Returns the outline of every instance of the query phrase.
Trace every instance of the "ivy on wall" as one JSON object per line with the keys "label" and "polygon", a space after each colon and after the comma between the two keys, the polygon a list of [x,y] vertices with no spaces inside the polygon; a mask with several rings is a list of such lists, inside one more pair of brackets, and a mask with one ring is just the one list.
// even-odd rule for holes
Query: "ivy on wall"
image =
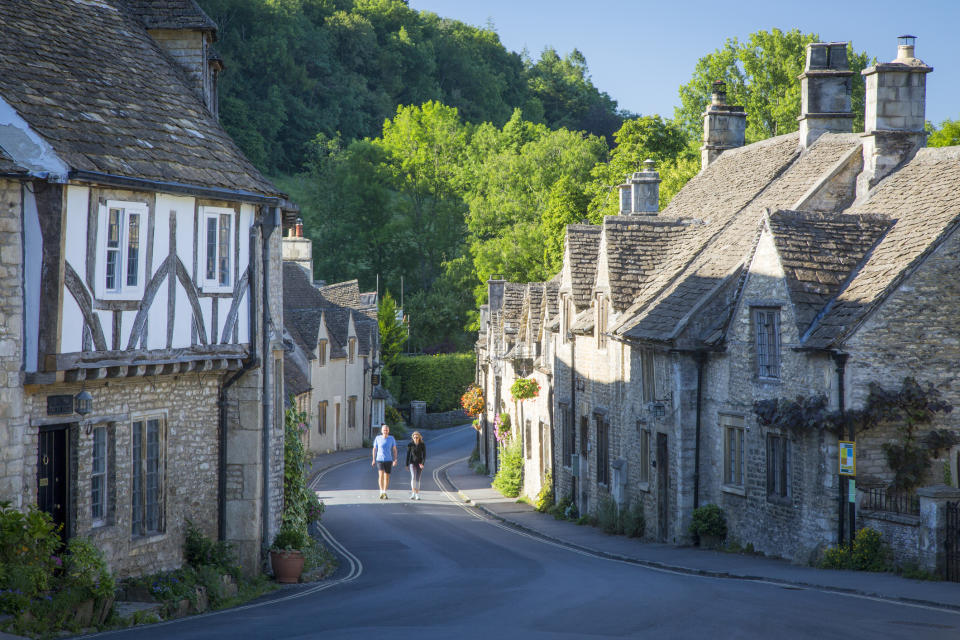
{"label": "ivy on wall", "polygon": [[933,429],[921,434],[922,429],[933,422],[937,414],[948,414],[954,407],[942,399],[940,391],[930,383],[923,385],[911,377],[905,377],[899,390],[887,390],[874,381],[870,383],[868,396],[863,408],[840,411],[828,410],[826,396],[797,397],[794,401],[782,398],[754,402],[754,412],[761,424],[800,435],[825,430],[839,436],[852,432],[858,434],[867,431],[883,423],[896,425],[897,440],[881,444],[889,467],[894,473],[891,489],[908,490],[918,487],[922,482],[932,460],[960,441],[960,437],[948,429]]}

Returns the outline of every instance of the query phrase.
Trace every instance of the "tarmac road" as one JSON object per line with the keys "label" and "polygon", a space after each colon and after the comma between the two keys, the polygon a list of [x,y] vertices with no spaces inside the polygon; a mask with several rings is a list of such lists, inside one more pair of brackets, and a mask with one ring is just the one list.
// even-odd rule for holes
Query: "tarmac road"
{"label": "tarmac road", "polygon": [[409,501],[409,475],[402,469],[395,470],[389,500],[378,500],[376,474],[367,457],[335,466],[317,476],[314,487],[327,506],[321,533],[342,558],[337,574],[325,582],[288,588],[244,607],[155,625],[93,636],[125,638],[217,638],[236,640],[251,638],[425,638],[684,638],[892,638],[960,638],[960,611],[753,581],[716,578],[660,570],[600,557],[516,530],[462,503],[450,485],[443,486],[442,470],[467,456],[475,443],[474,432],[470,427],[425,433],[429,460],[423,478],[423,501]]}

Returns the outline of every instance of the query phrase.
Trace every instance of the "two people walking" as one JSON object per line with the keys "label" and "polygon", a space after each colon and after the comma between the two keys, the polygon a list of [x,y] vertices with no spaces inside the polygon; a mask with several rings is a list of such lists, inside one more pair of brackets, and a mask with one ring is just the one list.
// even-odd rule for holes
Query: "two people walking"
{"label": "two people walking", "polygon": [[[379,499],[387,499],[392,469],[399,463],[396,439],[389,434],[389,427],[384,423],[381,428],[381,435],[377,436],[373,442],[372,453],[373,459],[371,464],[378,469],[379,488],[380,492]],[[411,442],[407,448],[406,463],[411,473],[411,500],[420,500],[420,480],[426,457],[426,448],[420,432],[413,432]]]}

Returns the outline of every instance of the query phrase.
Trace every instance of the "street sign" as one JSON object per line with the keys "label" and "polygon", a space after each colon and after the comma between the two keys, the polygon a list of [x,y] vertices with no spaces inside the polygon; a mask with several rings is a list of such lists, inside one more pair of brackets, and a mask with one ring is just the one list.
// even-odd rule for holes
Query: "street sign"
{"label": "street sign", "polygon": [[839,441],[839,474],[843,476],[855,476],[855,443],[851,441]]}
{"label": "street sign", "polygon": [[848,482],[848,502],[852,504],[856,504],[856,485],[855,480],[851,478]]}

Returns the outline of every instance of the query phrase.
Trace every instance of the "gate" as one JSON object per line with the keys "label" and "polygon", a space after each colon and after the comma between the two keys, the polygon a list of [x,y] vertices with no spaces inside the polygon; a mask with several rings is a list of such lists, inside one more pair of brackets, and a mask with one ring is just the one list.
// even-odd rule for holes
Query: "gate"
{"label": "gate", "polygon": [[946,502],[946,509],[945,575],[945,579],[949,581],[960,582],[960,501],[956,502]]}

